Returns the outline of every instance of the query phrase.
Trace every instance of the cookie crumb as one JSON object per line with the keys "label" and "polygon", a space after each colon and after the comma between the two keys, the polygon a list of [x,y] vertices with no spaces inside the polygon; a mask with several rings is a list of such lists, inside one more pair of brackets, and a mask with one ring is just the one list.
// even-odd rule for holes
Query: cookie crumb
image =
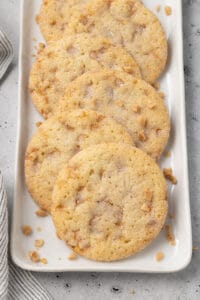
{"label": "cookie crumb", "polygon": [[133,289],[131,289],[130,292],[130,294],[135,294],[135,290]]}
{"label": "cookie crumb", "polygon": [[22,226],[22,233],[27,236],[30,236],[32,233],[32,229],[29,225],[26,225]]}
{"label": "cookie crumb", "polygon": [[163,173],[166,179],[168,179],[172,184],[176,185],[177,184],[177,180],[175,176],[173,175],[172,170],[171,168],[164,168],[163,171]]}
{"label": "cookie crumb", "polygon": [[34,54],[32,54],[32,57],[35,58],[37,56]]}
{"label": "cookie crumb", "polygon": [[37,227],[36,230],[37,232],[41,232],[42,230],[42,228],[41,227]]}
{"label": "cookie crumb", "polygon": [[172,8],[169,6],[165,6],[164,11],[165,9],[165,14],[166,16],[170,16],[172,13]]}
{"label": "cookie crumb", "polygon": [[36,211],[35,214],[40,217],[44,217],[48,216],[48,213],[45,211],[41,209],[40,209]]}
{"label": "cookie crumb", "polygon": [[71,253],[70,254],[68,257],[69,260],[76,260],[77,258],[77,257],[76,253],[73,252]]}
{"label": "cookie crumb", "polygon": [[42,247],[44,244],[44,240],[42,239],[38,239],[40,240],[35,240],[35,244],[34,242],[35,247]]}
{"label": "cookie crumb", "polygon": [[135,104],[132,108],[133,112],[137,113],[140,112],[141,109],[140,106],[136,105]]}
{"label": "cookie crumb", "polygon": [[174,217],[174,214],[169,213],[169,217],[170,219],[174,219],[175,215]]}
{"label": "cookie crumb", "polygon": [[40,261],[41,263],[45,264],[49,263],[48,262],[46,258],[42,258]]}
{"label": "cookie crumb", "polygon": [[199,247],[197,246],[193,246],[192,249],[194,251],[199,250]]}
{"label": "cookie crumb", "polygon": [[45,47],[45,44],[43,43],[39,43],[37,49],[37,54],[40,54]]}
{"label": "cookie crumb", "polygon": [[155,9],[156,9],[157,12],[160,12],[161,6],[162,5],[156,5]]}
{"label": "cookie crumb", "polygon": [[171,152],[169,151],[167,151],[164,153],[164,157],[170,157],[171,156]]}
{"label": "cookie crumb", "polygon": [[164,254],[161,252],[157,252],[156,256],[155,257],[156,261],[158,262],[164,259]]}
{"label": "cookie crumb", "polygon": [[165,225],[165,227],[166,237],[169,243],[173,246],[177,245],[176,244],[173,232],[172,231],[171,226],[169,224]]}
{"label": "cookie crumb", "polygon": [[37,251],[29,251],[28,256],[29,254],[29,259],[30,257],[31,261],[36,263],[40,262],[40,257]]}
{"label": "cookie crumb", "polygon": [[37,39],[33,37],[32,40],[33,41],[37,41]]}
{"label": "cookie crumb", "polygon": [[37,122],[34,124],[38,127],[40,127],[42,124],[42,122]]}

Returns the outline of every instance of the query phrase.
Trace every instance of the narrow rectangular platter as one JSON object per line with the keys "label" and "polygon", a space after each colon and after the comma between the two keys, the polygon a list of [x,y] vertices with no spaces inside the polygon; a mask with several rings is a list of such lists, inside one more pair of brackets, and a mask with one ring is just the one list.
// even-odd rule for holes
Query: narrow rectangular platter
{"label": "narrow rectangular platter", "polygon": [[[176,186],[169,185],[169,212],[175,216],[173,219],[167,219],[166,223],[171,224],[176,241],[176,245],[172,246],[168,243],[163,230],[157,239],[142,252],[128,259],[116,262],[108,263],[103,263],[90,261],[81,257],[73,261],[66,259],[71,251],[56,236],[54,228],[50,217],[42,218],[38,218],[35,214],[37,208],[26,190],[24,179],[24,155],[27,144],[36,128],[35,123],[42,120],[32,105],[28,89],[28,79],[31,66],[34,60],[33,55],[36,51],[35,46],[42,38],[38,27],[35,22],[35,16],[39,10],[41,0],[22,0],[21,17],[21,24],[19,72],[19,101],[17,150],[16,156],[15,185],[12,231],[11,252],[13,261],[19,266],[24,269],[36,271],[93,271],[142,272],[173,272],[181,270],[188,265],[191,259],[192,247],[188,179],[186,133],[183,63],[182,22],[182,13],[181,0],[173,1],[174,0],[160,1],[162,10],[157,14],[165,29],[169,45],[169,59],[165,72],[160,80],[161,90],[166,94],[166,103],[168,107],[171,119],[172,126],[171,135],[167,148],[171,153],[171,157],[165,157],[161,159],[161,166],[171,167],[178,181]],[[45,240],[45,245],[40,251],[41,257],[47,258],[48,264],[44,265],[31,262],[28,257],[27,252],[34,249],[34,240],[41,238]],[[21,233],[21,226],[25,224],[30,225],[33,229],[33,235],[26,237]],[[155,7],[159,4],[157,0],[144,0],[144,4],[156,14]],[[158,263],[155,259],[155,255],[158,251],[162,251],[166,257]],[[172,15],[167,17],[164,12],[165,5],[170,5],[172,8]],[[36,228],[41,227],[40,233]]]}

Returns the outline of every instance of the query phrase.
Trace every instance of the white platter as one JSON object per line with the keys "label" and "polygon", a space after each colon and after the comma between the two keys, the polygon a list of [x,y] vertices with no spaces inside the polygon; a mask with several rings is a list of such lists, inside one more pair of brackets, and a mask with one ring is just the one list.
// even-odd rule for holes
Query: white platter
{"label": "white platter", "polygon": [[[171,246],[166,239],[164,231],[160,233],[159,237],[149,246],[142,252],[130,258],[118,262],[106,263],[94,262],[82,258],[72,261],[66,259],[71,251],[56,237],[54,228],[50,217],[42,218],[38,218],[35,214],[37,208],[26,190],[24,179],[24,154],[28,142],[36,128],[35,122],[42,120],[33,107],[28,90],[28,81],[29,73],[33,60],[32,54],[35,53],[35,45],[42,40],[39,30],[35,22],[35,16],[39,9],[41,0],[22,0],[20,57],[19,90],[18,134],[17,145],[14,202],[12,228],[11,252],[13,261],[19,266],[24,269],[36,271],[105,271],[132,272],[173,272],[181,270],[188,265],[191,259],[192,247],[188,179],[185,112],[184,84],[183,73],[183,56],[182,33],[182,13],[181,0],[159,0],[162,8],[161,13],[157,13],[166,31],[169,44],[169,61],[165,72],[160,81],[161,85],[161,89],[166,95],[166,101],[170,114],[172,122],[172,126],[171,137],[168,146],[171,152],[171,157],[161,159],[161,166],[171,167],[178,180],[178,184],[174,186],[169,185],[169,212],[175,215],[174,219],[167,219],[167,223],[171,224],[176,240],[176,246]],[[46,265],[33,263],[28,259],[27,252],[34,249],[34,240],[41,238],[45,240],[45,245],[40,251],[41,257],[47,258],[48,262]],[[25,224],[30,225],[34,231],[33,235],[29,237],[25,237],[21,231],[21,226]],[[148,8],[155,12],[155,7],[159,4],[158,0],[144,1]],[[164,13],[163,9],[166,4],[172,6],[172,15],[167,17]],[[155,255],[158,251],[162,251],[165,256],[164,260],[157,262],[155,260]],[[43,231],[37,232],[36,227],[41,227]]]}

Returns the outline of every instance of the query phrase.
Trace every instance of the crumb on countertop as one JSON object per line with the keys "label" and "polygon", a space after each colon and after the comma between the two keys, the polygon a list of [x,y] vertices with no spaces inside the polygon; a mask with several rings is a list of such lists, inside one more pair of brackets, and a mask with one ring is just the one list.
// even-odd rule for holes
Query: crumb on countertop
{"label": "crumb on countertop", "polygon": [[37,251],[29,251],[28,256],[29,254],[29,259],[30,257],[31,261],[36,263],[40,262],[40,257]]}
{"label": "crumb on countertop", "polygon": [[193,246],[192,249],[193,251],[198,250],[199,250],[199,247],[197,246]]}
{"label": "crumb on countertop", "polygon": [[45,264],[49,263],[48,262],[46,258],[42,258],[40,261],[41,263]]}
{"label": "crumb on countertop", "polygon": [[44,240],[43,239],[42,239],[35,240],[35,244],[34,242],[35,247],[42,247],[44,244]]}
{"label": "crumb on countertop", "polygon": [[41,232],[42,230],[42,228],[41,227],[37,227],[36,230],[37,232]]}
{"label": "crumb on countertop", "polygon": [[130,292],[130,294],[135,294],[135,290],[133,289],[131,289]]}
{"label": "crumb on countertop", "polygon": [[164,11],[165,9],[165,14],[166,16],[170,16],[172,13],[172,8],[169,6],[165,6]]}
{"label": "crumb on countertop", "polygon": [[173,175],[172,170],[171,168],[164,168],[163,171],[163,173],[166,179],[167,179],[173,184],[177,184],[177,180],[175,176]]}
{"label": "crumb on countertop", "polygon": [[166,237],[168,241],[170,244],[170,245],[174,246],[176,245],[175,238],[170,225],[168,224],[166,224],[165,227]]}
{"label": "crumb on countertop", "polygon": [[164,259],[164,255],[163,252],[159,251],[158,253],[157,251],[155,258],[157,262],[158,262]]}
{"label": "crumb on countertop", "polygon": [[77,257],[76,253],[73,252],[72,251],[68,257],[69,260],[76,260],[77,258]]}
{"label": "crumb on countertop", "polygon": [[38,121],[40,122],[36,122],[35,124],[38,128],[39,127],[42,125],[42,122]]}
{"label": "crumb on countertop", "polygon": [[27,236],[31,235],[32,233],[32,229],[29,225],[26,225],[22,226],[22,233]]}
{"label": "crumb on countertop", "polygon": [[38,209],[35,213],[36,215],[40,217],[44,217],[48,216],[48,213],[45,211],[41,209]]}

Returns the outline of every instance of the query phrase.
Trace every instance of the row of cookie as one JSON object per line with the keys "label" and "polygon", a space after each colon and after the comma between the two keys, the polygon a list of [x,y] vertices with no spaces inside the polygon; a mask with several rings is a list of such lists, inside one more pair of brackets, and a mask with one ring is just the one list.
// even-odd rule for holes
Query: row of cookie
{"label": "row of cookie", "polygon": [[[112,129],[112,123],[119,127],[125,137],[129,134],[132,144],[145,151],[154,159],[158,159],[166,145],[169,136],[170,124],[168,113],[163,100],[155,89],[143,80],[134,78],[124,72],[110,71],[104,71],[93,73],[87,73],[79,77],[71,83],[66,91],[65,96],[61,101],[56,113],[45,121],[31,141],[29,145],[26,157],[26,162],[31,164],[27,172],[27,186],[32,196],[41,207],[50,211],[49,206],[51,195],[48,197],[48,190],[51,191],[54,180],[60,167],[60,163],[66,162],[69,158],[84,147],[97,142],[122,141],[121,134]],[[105,120],[110,120],[105,133],[101,128],[99,133],[99,126],[95,120],[99,118],[99,114],[105,116]],[[90,140],[88,130],[90,130],[92,134],[98,140]],[[82,114],[81,110],[87,110]],[[46,204],[41,204],[43,200]],[[84,121],[83,125],[80,120]],[[90,113],[86,112],[90,109]]]}

